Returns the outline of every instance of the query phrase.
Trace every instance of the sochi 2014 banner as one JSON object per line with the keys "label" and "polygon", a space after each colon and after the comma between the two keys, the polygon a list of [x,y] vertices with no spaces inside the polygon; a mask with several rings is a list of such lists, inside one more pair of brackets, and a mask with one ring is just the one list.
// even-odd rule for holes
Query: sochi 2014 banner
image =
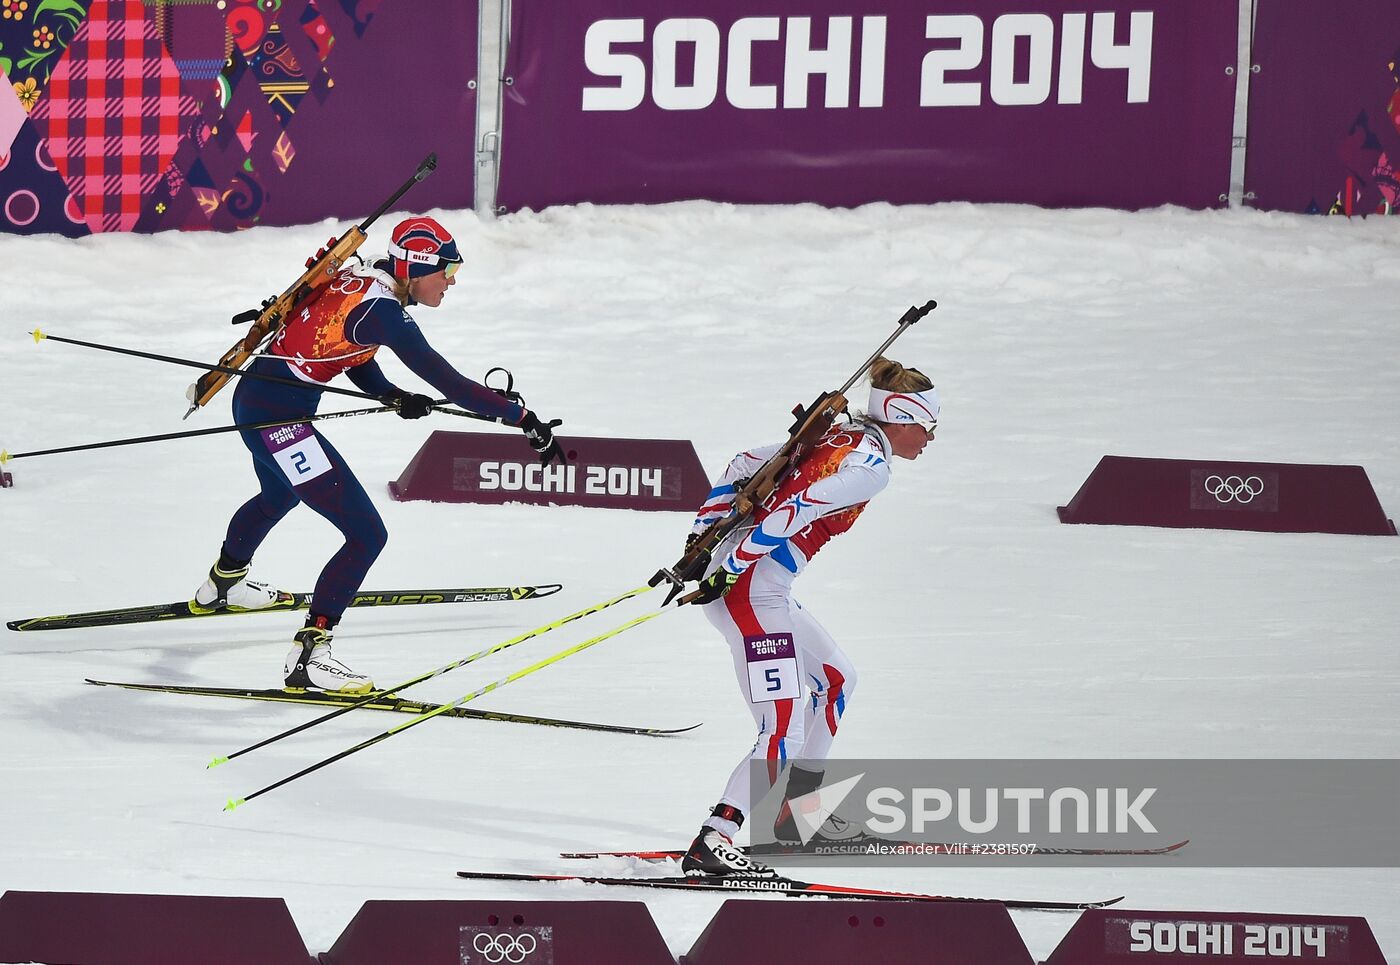
{"label": "sochi 2014 banner", "polygon": [[1200,208],[1218,205],[1228,189],[1238,5],[1224,0],[863,0],[783,0],[758,8],[746,0],[577,0],[568,4],[514,3],[498,202],[508,209],[580,202],[623,203],[702,198],[737,202],[916,203],[954,200],[1136,208],[1170,203]]}

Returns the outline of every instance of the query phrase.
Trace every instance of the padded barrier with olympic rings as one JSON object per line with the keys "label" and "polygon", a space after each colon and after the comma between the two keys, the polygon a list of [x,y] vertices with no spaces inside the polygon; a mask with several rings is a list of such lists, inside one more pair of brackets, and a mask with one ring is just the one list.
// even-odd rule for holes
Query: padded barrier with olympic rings
{"label": "padded barrier with olympic rings", "polygon": [[[365,902],[328,952],[309,954],[282,898],[7,891],[0,898],[0,962],[39,962],[72,965],[505,965],[676,965],[645,904],[639,901],[379,900]],[[919,963],[939,965],[1032,965],[1032,958],[1005,907],[993,902],[923,902],[727,899],[680,961],[682,965],[771,965],[788,962]],[[1220,965],[1242,965],[1263,960],[1281,965],[1334,961],[1355,965],[1385,965],[1385,959],[1366,918],[1317,915],[1125,910],[1115,907],[1081,912],[1045,965],[1168,965],[1207,960]],[[680,910],[691,919],[709,913],[708,905]]]}
{"label": "padded barrier with olympic rings", "polygon": [[328,952],[320,956],[321,965],[383,965],[397,962],[437,965],[674,965],[674,961],[645,904],[639,901],[375,900],[366,902]]}
{"label": "padded barrier with olympic rings", "polygon": [[1355,466],[1185,460],[1104,456],[1068,504],[1057,509],[1061,522],[1286,532],[1309,532],[1363,535],[1397,535],[1395,523],[1386,517],[1363,467]]}
{"label": "padded barrier with olympic rings", "polygon": [[74,965],[225,965],[310,965],[313,961],[282,898],[7,891],[0,898],[0,962],[70,963]]}

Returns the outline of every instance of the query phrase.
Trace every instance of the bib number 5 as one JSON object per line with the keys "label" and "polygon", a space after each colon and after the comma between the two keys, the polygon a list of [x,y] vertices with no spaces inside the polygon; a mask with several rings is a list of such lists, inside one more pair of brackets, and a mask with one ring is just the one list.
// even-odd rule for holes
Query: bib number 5
{"label": "bib number 5", "polygon": [[776,633],[759,636],[745,636],[744,641],[748,675],[750,702],[756,704],[801,697],[799,669],[791,633]]}

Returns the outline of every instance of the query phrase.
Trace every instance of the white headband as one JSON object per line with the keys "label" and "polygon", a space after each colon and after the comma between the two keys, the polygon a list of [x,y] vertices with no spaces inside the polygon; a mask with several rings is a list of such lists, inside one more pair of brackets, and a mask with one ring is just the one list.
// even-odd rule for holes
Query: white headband
{"label": "white headband", "polygon": [[388,254],[402,261],[432,265],[436,265],[443,260],[437,252],[423,252],[404,248],[391,241],[388,246]]}
{"label": "white headband", "polygon": [[872,386],[867,409],[871,418],[884,423],[936,422],[940,411],[939,397],[935,388],[912,393],[887,391]]}

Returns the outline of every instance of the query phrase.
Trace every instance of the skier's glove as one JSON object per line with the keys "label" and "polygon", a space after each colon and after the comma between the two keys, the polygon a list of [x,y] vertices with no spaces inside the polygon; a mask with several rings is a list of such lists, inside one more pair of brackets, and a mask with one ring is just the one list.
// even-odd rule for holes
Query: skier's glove
{"label": "skier's glove", "polygon": [[518,426],[524,433],[531,446],[540,456],[541,464],[547,464],[554,462],[561,464],[568,462],[566,455],[554,438],[552,429],[562,424],[562,420],[552,420],[547,423],[542,422],[532,411],[526,410],[522,419]]}
{"label": "skier's glove", "polygon": [[387,405],[394,406],[399,417],[405,419],[417,419],[429,415],[435,405],[435,400],[429,396],[399,390],[394,393],[387,395],[380,400]]}
{"label": "skier's glove", "polygon": [[[691,566],[687,567],[687,571],[703,573],[709,567],[712,557],[710,551],[700,551],[696,556]],[[704,538],[706,530],[699,533],[692,533],[687,536],[685,543],[685,548],[682,558],[690,555],[698,542]]]}
{"label": "skier's glove", "polygon": [[698,593],[691,602],[697,605],[704,605],[715,601],[727,594],[734,584],[739,579],[739,575],[730,573],[722,567],[708,577],[700,581],[698,588]]}

